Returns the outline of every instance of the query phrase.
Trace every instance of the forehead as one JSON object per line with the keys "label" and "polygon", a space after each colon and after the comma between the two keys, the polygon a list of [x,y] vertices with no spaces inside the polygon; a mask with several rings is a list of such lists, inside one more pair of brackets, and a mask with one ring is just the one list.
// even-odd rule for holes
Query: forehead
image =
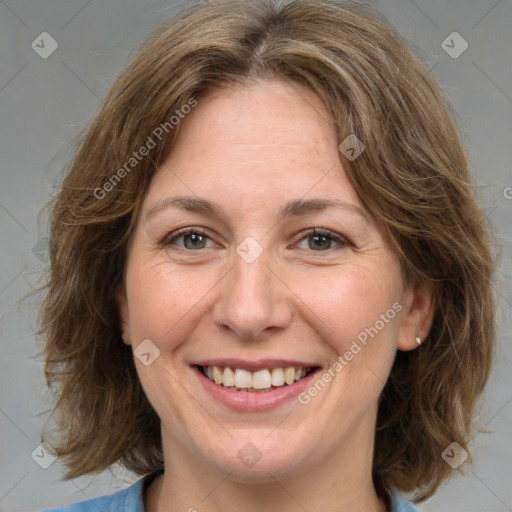
{"label": "forehead", "polygon": [[311,90],[297,83],[277,80],[262,80],[257,82],[212,88],[197,98],[198,105],[181,121],[180,133],[170,154],[155,176],[147,198],[150,203],[160,200],[170,191],[188,195],[208,195],[233,200],[235,195],[244,200],[250,199],[252,207],[258,202],[280,201],[283,195],[299,198],[308,194],[333,198],[338,196],[360,203],[346,176],[340,158],[333,118],[321,99]]}

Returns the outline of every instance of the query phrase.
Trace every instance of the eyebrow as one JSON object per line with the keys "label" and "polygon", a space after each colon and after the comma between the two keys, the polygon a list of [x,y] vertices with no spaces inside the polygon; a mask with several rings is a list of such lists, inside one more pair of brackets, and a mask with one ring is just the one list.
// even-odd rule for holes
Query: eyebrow
{"label": "eyebrow", "polygon": [[[365,221],[370,222],[368,215],[362,208],[357,205],[338,199],[297,199],[288,202],[279,209],[279,217],[297,217],[331,208],[339,209],[354,213],[362,217]],[[172,207],[215,217],[224,222],[224,216],[222,212],[222,208],[217,204],[206,199],[192,196],[171,196],[160,201],[151,208],[146,215],[146,219],[152,217],[162,210]]]}

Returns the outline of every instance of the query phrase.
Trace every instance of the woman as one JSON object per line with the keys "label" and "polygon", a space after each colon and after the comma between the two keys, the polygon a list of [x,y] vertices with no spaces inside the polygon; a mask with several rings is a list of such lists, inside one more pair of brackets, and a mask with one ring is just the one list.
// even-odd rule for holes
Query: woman
{"label": "woman", "polygon": [[418,502],[430,496],[466,460],[475,403],[489,377],[494,341],[493,259],[484,218],[474,198],[465,153],[438,88],[398,35],[379,17],[358,6],[326,0],[297,0],[278,6],[262,1],[219,1],[197,5],[156,30],[115,83],[88,130],[51,211],[51,269],[42,317],[48,384],[58,386],[59,396],[54,411],[59,436],[48,440],[69,468],[66,478],[98,472],[118,462],[143,477],[125,491],[58,510],[215,511],[243,510],[416,511],[401,493]]}

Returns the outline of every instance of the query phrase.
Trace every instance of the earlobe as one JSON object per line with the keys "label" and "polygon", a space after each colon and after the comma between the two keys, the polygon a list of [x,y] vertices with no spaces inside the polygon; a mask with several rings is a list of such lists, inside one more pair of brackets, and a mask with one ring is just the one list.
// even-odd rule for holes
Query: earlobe
{"label": "earlobe", "polygon": [[404,302],[404,307],[398,334],[398,340],[397,349],[404,351],[408,351],[413,350],[419,347],[425,342],[432,325],[435,310],[433,286],[424,283],[412,289]]}
{"label": "earlobe", "polygon": [[115,302],[116,302],[119,319],[119,325],[121,333],[121,336],[125,344],[131,345],[131,339],[129,329],[129,316],[127,298],[125,293],[123,290],[119,290],[115,295]]}
{"label": "earlobe", "polygon": [[129,339],[126,332],[124,331],[122,331],[121,336],[123,340],[126,345],[130,345]]}

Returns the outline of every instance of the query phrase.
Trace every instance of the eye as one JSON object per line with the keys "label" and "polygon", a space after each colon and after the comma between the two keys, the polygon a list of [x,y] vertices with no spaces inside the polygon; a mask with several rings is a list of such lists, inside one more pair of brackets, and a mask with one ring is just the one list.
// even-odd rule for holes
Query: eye
{"label": "eye", "polygon": [[[207,234],[206,232],[199,228],[188,227],[178,230],[165,237],[161,242],[162,247],[173,245],[180,249],[193,250],[205,249],[216,245]],[[315,228],[302,232],[300,241],[297,247],[318,252],[325,252],[334,248],[332,244],[336,244],[341,247],[348,246],[349,242],[330,230],[319,228]],[[307,247],[299,247],[305,242],[307,243]],[[213,244],[208,246],[208,240]]]}
{"label": "eye", "polygon": [[314,228],[311,230],[301,233],[302,237],[300,243],[307,242],[307,247],[300,247],[300,244],[297,244],[298,247],[304,249],[309,249],[318,252],[325,252],[326,250],[333,249],[333,242],[339,246],[343,247],[349,245],[349,243],[341,237],[330,230],[319,228]]}
{"label": "eye", "polygon": [[[162,246],[174,245],[182,249],[190,250],[203,249],[207,248],[207,240],[213,242],[203,230],[196,228],[183,228],[172,233],[166,237],[161,242]],[[183,243],[176,243],[181,239]]]}

